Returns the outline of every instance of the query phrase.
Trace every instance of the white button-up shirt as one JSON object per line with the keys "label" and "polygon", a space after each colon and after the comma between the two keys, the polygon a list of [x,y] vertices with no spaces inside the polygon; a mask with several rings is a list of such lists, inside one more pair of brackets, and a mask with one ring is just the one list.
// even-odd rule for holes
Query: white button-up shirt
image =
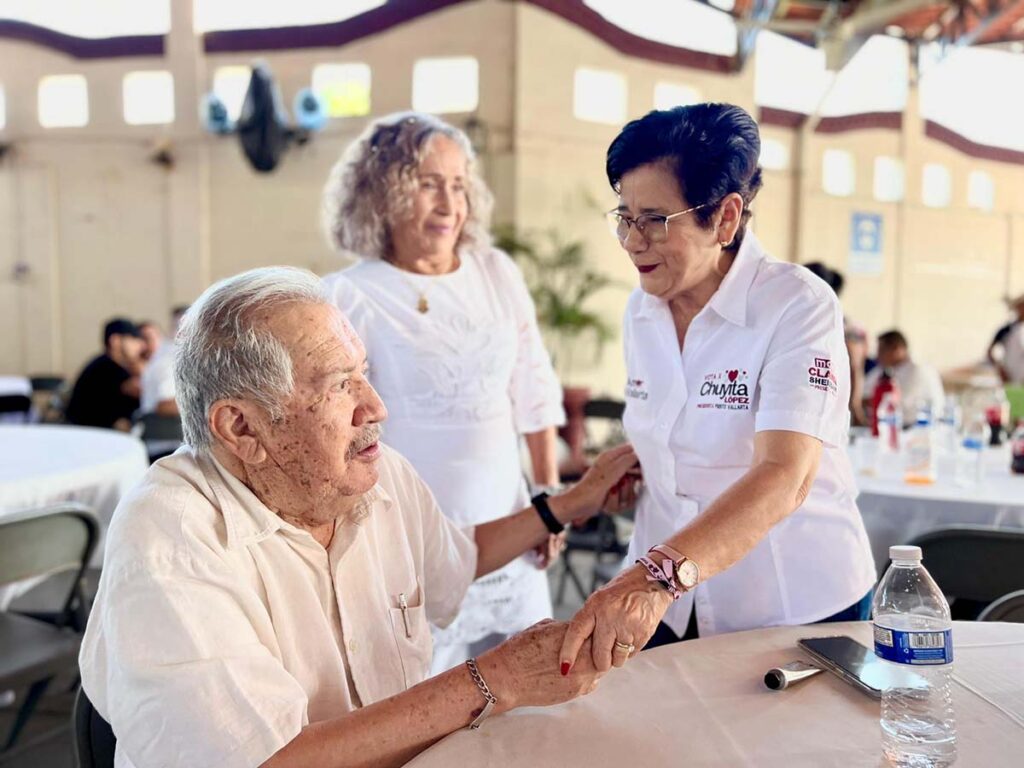
{"label": "white button-up shirt", "polygon": [[325,550],[308,532],[284,522],[216,461],[185,448],[153,466],[139,487],[118,505],[109,532],[101,582],[80,655],[82,685],[99,713],[111,724],[117,739],[115,766],[206,766],[250,768],[260,764],[294,738],[308,723],[326,720],[401,692],[427,678],[432,649],[428,623],[452,620],[475,572],[475,543],[441,514],[428,489],[405,460],[386,447],[379,461],[380,478],[354,516],[338,523],[330,547]]}
{"label": "white button-up shirt", "polygon": [[663,621],[682,636],[695,604],[700,635],[818,621],[860,600],[875,582],[875,568],[865,529],[855,502],[857,490],[844,447],[848,433],[849,368],[839,304],[829,287],[802,267],[774,260],[766,255],[749,231],[731,268],[711,300],[691,322],[681,354],[668,304],[637,289],[629,300],[623,329],[627,369],[625,428],[643,466],[646,489],[638,505],[630,562],[685,527],[752,466],[755,432],[777,430],[805,433],[824,443],[819,472],[804,504],[775,527],[735,565],[705,581],[670,607]]}

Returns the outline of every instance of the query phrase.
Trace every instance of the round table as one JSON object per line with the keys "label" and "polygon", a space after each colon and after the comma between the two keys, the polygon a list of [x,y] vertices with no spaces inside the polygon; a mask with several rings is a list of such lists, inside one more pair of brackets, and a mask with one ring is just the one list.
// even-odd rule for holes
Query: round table
{"label": "round table", "polygon": [[122,495],[137,483],[148,468],[148,458],[144,444],[136,437],[111,430],[55,425],[0,425],[0,520],[8,514],[64,501],[75,501],[84,504],[98,515],[101,525],[101,539],[92,563],[97,566],[102,560],[102,536]]}
{"label": "round table", "polygon": [[[459,730],[408,763],[409,768],[445,768],[455,765],[580,767],[687,766],[850,768],[882,766],[878,702],[826,672],[781,691],[768,691],[761,681],[766,670],[795,659],[809,660],[795,645],[799,638],[845,633],[870,646],[870,623],[854,623],[776,628],[724,635],[676,644],[641,653],[621,669],[610,671],[593,694],[556,707],[520,709],[486,721],[479,731]],[[957,622],[953,633],[956,659],[953,697],[958,731],[959,766],[1019,766],[1024,739],[1024,625]]]}
{"label": "round table", "polygon": [[[982,484],[972,487],[962,487],[955,482],[951,459],[940,459],[938,480],[932,485],[910,485],[903,480],[903,457],[899,455],[880,456],[877,461],[864,462],[855,445],[850,451],[860,492],[857,501],[868,533],[876,563],[880,568],[888,563],[888,549],[890,545],[905,544],[922,534],[938,528],[961,524],[987,525],[1010,528],[1024,528],[1024,475],[1011,474],[1009,445],[986,449],[984,456],[984,476]],[[864,474],[864,464],[871,466],[872,474]]]}

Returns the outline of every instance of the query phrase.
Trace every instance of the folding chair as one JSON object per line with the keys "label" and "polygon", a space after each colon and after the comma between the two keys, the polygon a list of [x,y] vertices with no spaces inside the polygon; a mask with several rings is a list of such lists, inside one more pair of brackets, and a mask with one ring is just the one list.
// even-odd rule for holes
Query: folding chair
{"label": "folding chair", "polygon": [[[628,546],[618,540],[618,531],[615,520],[602,514],[593,518],[582,528],[569,527],[566,541],[566,548],[562,557],[562,568],[556,593],[555,603],[561,605],[564,600],[566,587],[570,581],[584,601],[598,585],[608,580],[608,575],[616,573]],[[585,420],[598,419],[609,421],[613,443],[622,431],[621,421],[625,406],[624,402],[612,399],[592,399],[583,406]],[[593,552],[594,566],[590,576],[589,591],[584,584],[581,576],[574,568],[574,561],[581,552]],[[588,444],[593,442],[588,434]]]}
{"label": "folding chair", "polygon": [[30,413],[32,406],[32,401],[30,397],[26,395],[4,395],[0,397],[0,414],[21,414],[21,418],[24,422],[28,422]]}
{"label": "folding chair", "polygon": [[148,413],[141,416],[136,423],[141,426],[141,437],[146,445],[148,457],[151,463],[176,451],[183,441],[183,430],[180,418],[175,416],[164,416],[154,413]]}
{"label": "folding chair", "polygon": [[1024,623],[1024,589],[1006,595],[987,606],[978,617],[978,621],[996,621],[1001,622]]}
{"label": "folding chair", "polygon": [[64,503],[0,519],[0,587],[40,576],[50,576],[67,571],[75,571],[75,578],[61,608],[51,613],[20,614],[12,611],[0,612],[0,690],[26,691],[9,733],[0,750],[0,757],[13,747],[53,678],[60,673],[77,671],[77,656],[87,617],[88,606],[82,590],[84,572],[97,542],[99,526],[96,516],[81,504]]}
{"label": "folding chair", "polygon": [[77,694],[74,707],[74,728],[75,732],[74,749],[77,768],[113,768],[116,744],[116,738],[110,725],[96,711],[84,690],[80,687]]}
{"label": "folding chair", "polygon": [[943,528],[924,534],[909,543],[922,547],[924,565],[950,601],[953,618],[961,620],[976,620],[983,608],[1004,595],[1024,588],[1024,529],[1006,529],[987,526],[965,526]]}

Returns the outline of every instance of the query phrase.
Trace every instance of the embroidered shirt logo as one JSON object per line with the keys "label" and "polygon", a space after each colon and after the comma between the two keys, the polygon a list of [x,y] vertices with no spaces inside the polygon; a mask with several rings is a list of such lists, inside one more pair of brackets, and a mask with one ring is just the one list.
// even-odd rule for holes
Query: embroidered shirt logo
{"label": "embroidered shirt logo", "polygon": [[831,369],[831,358],[815,357],[813,365],[808,368],[809,383],[812,388],[832,394],[836,394],[838,387],[837,379]]}
{"label": "embroidered shirt logo", "polygon": [[649,394],[646,388],[644,388],[645,381],[641,379],[628,378],[625,390],[625,396],[631,398],[643,400],[648,399]]}
{"label": "embroidered shirt logo", "polygon": [[705,375],[704,380],[699,390],[699,399],[696,407],[699,409],[750,410],[750,392],[749,377],[747,371],[740,369],[728,369],[724,371]]}

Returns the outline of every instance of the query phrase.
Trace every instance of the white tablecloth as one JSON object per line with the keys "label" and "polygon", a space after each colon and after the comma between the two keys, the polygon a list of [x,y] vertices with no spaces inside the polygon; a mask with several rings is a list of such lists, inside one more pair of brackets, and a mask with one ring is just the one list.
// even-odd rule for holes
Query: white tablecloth
{"label": "white tablecloth", "polygon": [[[62,501],[75,501],[85,504],[98,515],[101,525],[101,539],[92,563],[98,566],[102,557],[102,536],[122,495],[140,479],[148,467],[148,457],[143,443],[135,437],[111,430],[53,425],[0,425],[0,519],[9,514]],[[0,594],[0,609],[5,603],[4,596]],[[6,601],[13,599],[8,591]]]}
{"label": "white tablecloth", "polygon": [[[486,721],[479,731],[459,730],[409,763],[410,768],[446,768],[464,766],[617,768],[677,766],[852,768],[885,766],[880,747],[879,703],[826,672],[784,691],[768,691],[761,682],[765,671],[788,661],[807,658],[795,647],[798,638],[847,633],[868,645],[872,634],[868,622],[768,629],[727,635],[672,645],[640,654],[622,669],[610,671],[594,694],[556,707],[517,710]],[[1024,749],[1024,721],[1003,713],[1007,708],[1024,718],[1024,625],[957,623],[953,631],[956,656],[954,698],[959,747],[958,766],[1020,766]]]}
{"label": "white tablecloth", "polygon": [[951,461],[941,461],[939,479],[932,485],[911,485],[903,481],[903,460],[901,456],[880,457],[874,475],[864,475],[855,447],[852,451],[860,494],[858,504],[865,523],[877,565],[881,569],[888,561],[889,545],[904,544],[926,532],[949,525],[972,524],[1016,528],[1024,528],[1024,475],[1011,474],[1009,446],[987,449],[984,458],[985,471],[983,482],[975,487],[963,487],[956,484]]}

